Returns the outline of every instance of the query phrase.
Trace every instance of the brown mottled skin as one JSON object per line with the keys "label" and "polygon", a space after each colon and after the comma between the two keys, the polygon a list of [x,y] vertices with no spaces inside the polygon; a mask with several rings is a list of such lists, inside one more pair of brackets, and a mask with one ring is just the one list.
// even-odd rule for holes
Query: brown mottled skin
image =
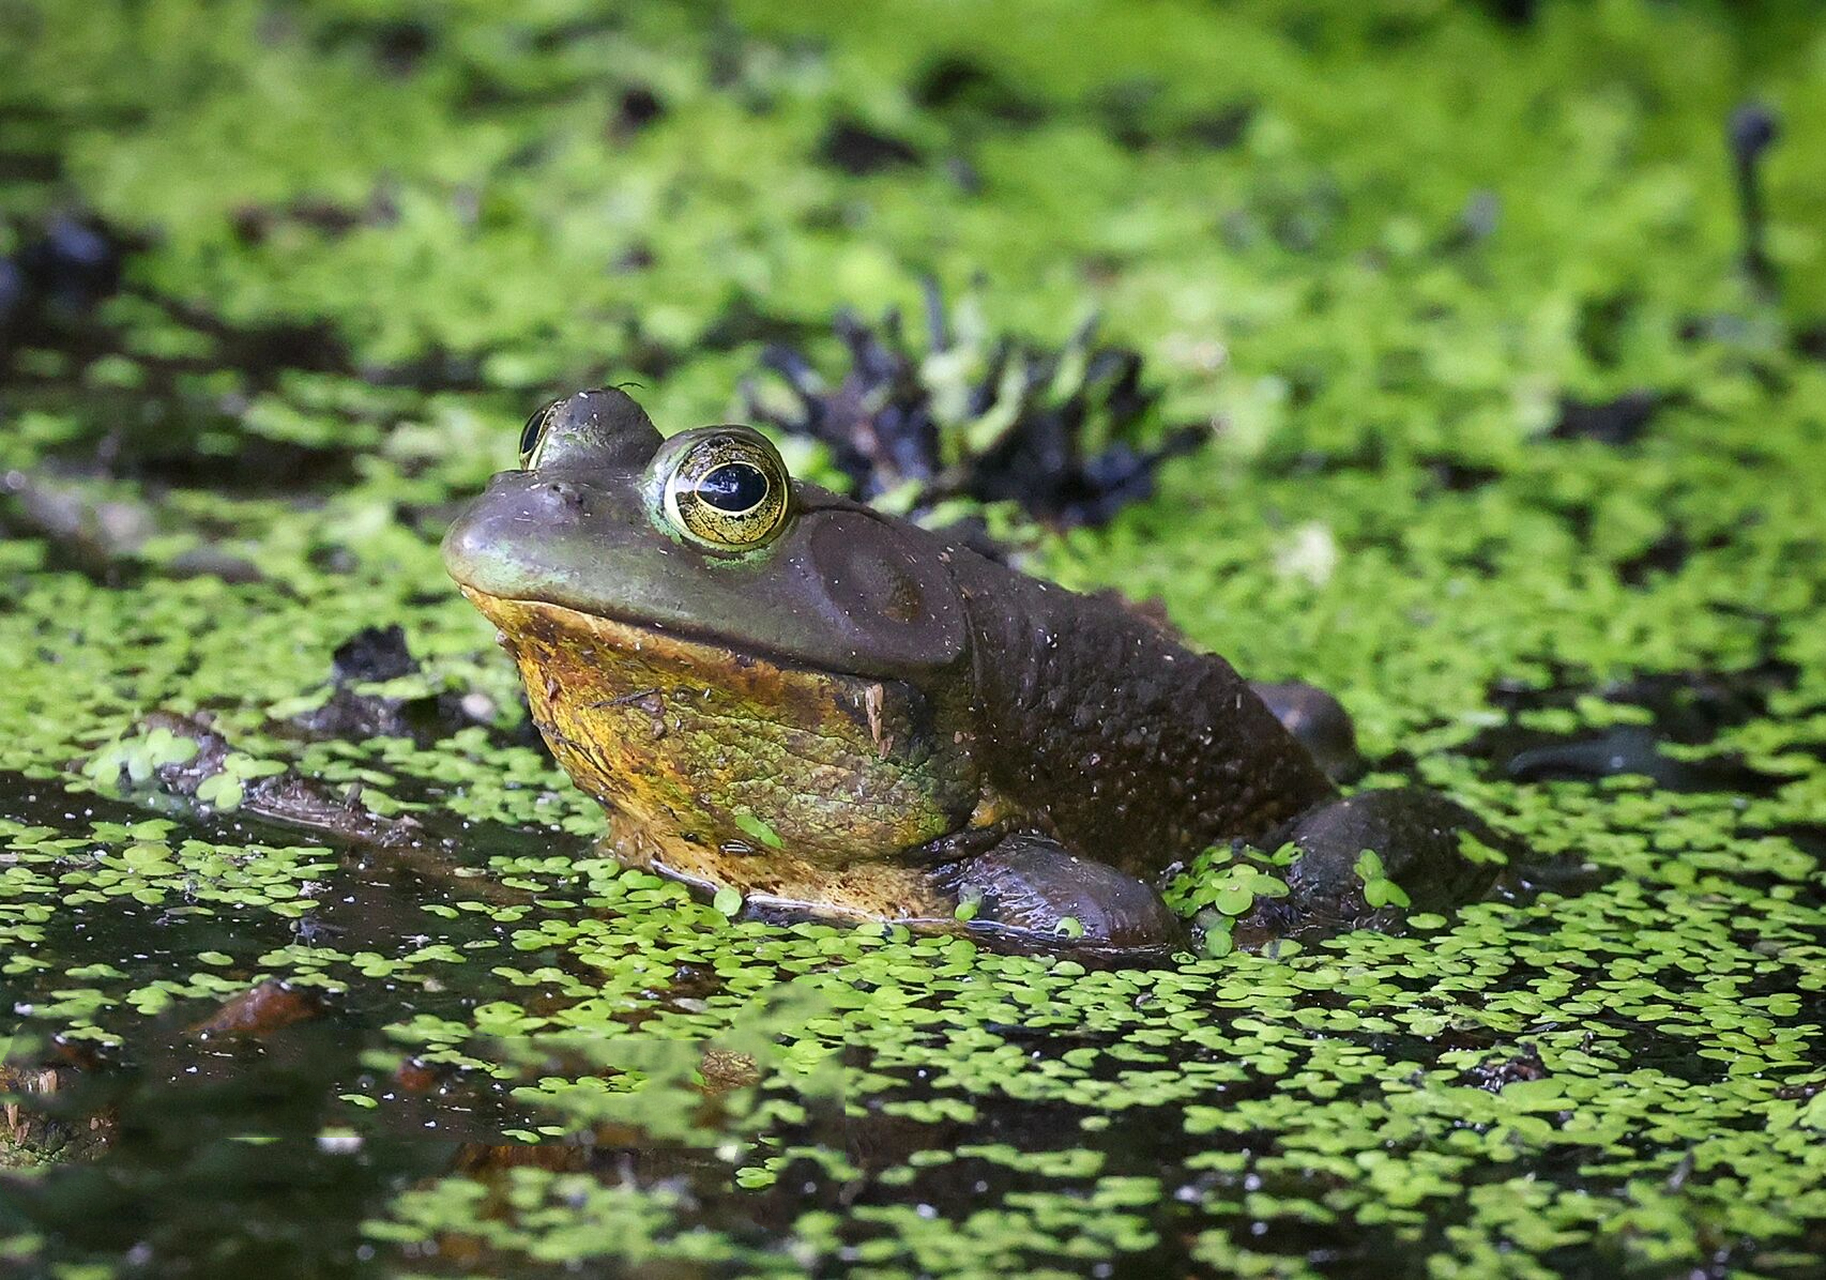
{"label": "brown mottled skin", "polygon": [[[1112,951],[1170,946],[1179,929],[1150,882],[1214,842],[1293,840],[1342,885],[1305,894],[1319,915],[1357,887],[1348,869],[1359,850],[1392,833],[1402,847],[1382,851],[1394,876],[1448,884],[1462,898],[1489,882],[1456,855],[1459,809],[1422,793],[1371,792],[1344,802],[1303,743],[1221,657],[1194,652],[1116,598],[1083,596],[1010,570],[936,534],[788,477],[770,445],[745,427],[706,428],[665,441],[629,396],[604,389],[553,404],[528,424],[526,466],[497,476],[445,538],[445,560],[468,597],[496,624],[525,681],[534,718],[562,766],[610,811],[617,854],[708,889],[734,887],[759,908],[1078,941]],[[763,535],[699,499],[738,507],[753,495],[696,488],[707,467],[727,456],[756,460],[747,482],[776,499]],[[1293,695],[1282,716],[1297,724],[1315,703]],[[1301,832],[1323,832],[1321,850]]]}
{"label": "brown mottled skin", "polygon": [[1221,840],[1261,837],[1281,823],[1337,794],[1311,756],[1222,657],[1194,652],[1110,597],[1074,594],[955,548],[947,551],[964,600],[974,647],[972,711],[984,770],[997,786],[1021,799],[1035,821],[1069,848],[1134,875],[1148,876]]}

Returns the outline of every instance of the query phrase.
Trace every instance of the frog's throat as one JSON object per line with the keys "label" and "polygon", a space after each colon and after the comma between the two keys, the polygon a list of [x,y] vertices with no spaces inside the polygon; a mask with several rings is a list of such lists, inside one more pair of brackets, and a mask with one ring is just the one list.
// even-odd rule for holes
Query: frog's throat
{"label": "frog's throat", "polygon": [[909,864],[935,840],[1004,816],[1006,805],[988,804],[970,733],[910,685],[786,665],[721,646],[536,601],[505,599],[466,589],[466,593],[500,630],[521,671],[532,714],[558,762],[582,789],[619,816],[703,850],[705,859],[746,844],[755,864],[796,859],[829,872],[872,864]]}
{"label": "frog's throat", "polygon": [[729,854],[696,846],[617,814],[602,847],[623,865],[649,870],[708,896],[721,889],[736,889],[749,909],[852,923],[873,922],[962,931],[956,917],[958,899],[940,885],[929,868],[903,865],[874,865],[837,869],[815,865],[775,852],[763,857]]}

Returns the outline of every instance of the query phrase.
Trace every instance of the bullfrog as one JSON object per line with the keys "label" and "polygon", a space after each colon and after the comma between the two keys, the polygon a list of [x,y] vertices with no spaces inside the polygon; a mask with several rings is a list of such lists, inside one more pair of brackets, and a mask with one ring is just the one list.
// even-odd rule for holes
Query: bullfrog
{"label": "bullfrog", "polygon": [[1359,855],[1371,848],[1420,909],[1460,902],[1489,886],[1490,867],[1460,854],[1460,837],[1476,820],[1447,799],[1416,788],[1342,794],[1295,729],[1328,720],[1288,686],[1252,687],[1222,657],[1197,651],[1113,596],[1080,594],[1012,569],[948,537],[792,477],[770,439],[746,425],[707,426],[666,437],[622,389],[595,389],[549,404],[525,424],[518,467],[496,475],[447,532],[442,556],[462,591],[496,627],[524,682],[533,719],[560,765],[611,813],[609,848],[617,858],[712,893],[734,891],[759,912],[881,922],[1123,952],[1174,946],[1182,928],[1157,889],[1162,876],[1215,843],[1239,841],[1296,852],[1277,911],[1289,922],[1363,915]]}

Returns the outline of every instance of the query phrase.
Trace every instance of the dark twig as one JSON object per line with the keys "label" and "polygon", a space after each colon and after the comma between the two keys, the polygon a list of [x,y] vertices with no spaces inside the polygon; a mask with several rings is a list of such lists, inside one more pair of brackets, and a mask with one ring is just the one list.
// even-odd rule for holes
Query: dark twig
{"label": "dark twig", "polygon": [[1765,243],[1766,215],[1760,161],[1766,150],[1779,136],[1779,123],[1773,111],[1764,104],[1751,100],[1742,104],[1731,115],[1728,130],[1743,229],[1743,262],[1745,270],[1759,286],[1772,291],[1777,284],[1773,267],[1767,256]]}

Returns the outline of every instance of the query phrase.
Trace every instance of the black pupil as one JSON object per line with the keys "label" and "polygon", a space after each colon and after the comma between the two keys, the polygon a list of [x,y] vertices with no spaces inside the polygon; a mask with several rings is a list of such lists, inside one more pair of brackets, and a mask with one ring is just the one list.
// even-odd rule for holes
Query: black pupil
{"label": "black pupil", "polygon": [[523,467],[539,443],[553,406],[549,404],[542,407],[530,416],[523,428],[519,444],[519,455]]}
{"label": "black pupil", "polygon": [[746,463],[725,463],[710,470],[697,484],[696,493],[702,500],[724,512],[739,513],[752,509],[764,500],[768,491],[768,479],[758,468]]}

